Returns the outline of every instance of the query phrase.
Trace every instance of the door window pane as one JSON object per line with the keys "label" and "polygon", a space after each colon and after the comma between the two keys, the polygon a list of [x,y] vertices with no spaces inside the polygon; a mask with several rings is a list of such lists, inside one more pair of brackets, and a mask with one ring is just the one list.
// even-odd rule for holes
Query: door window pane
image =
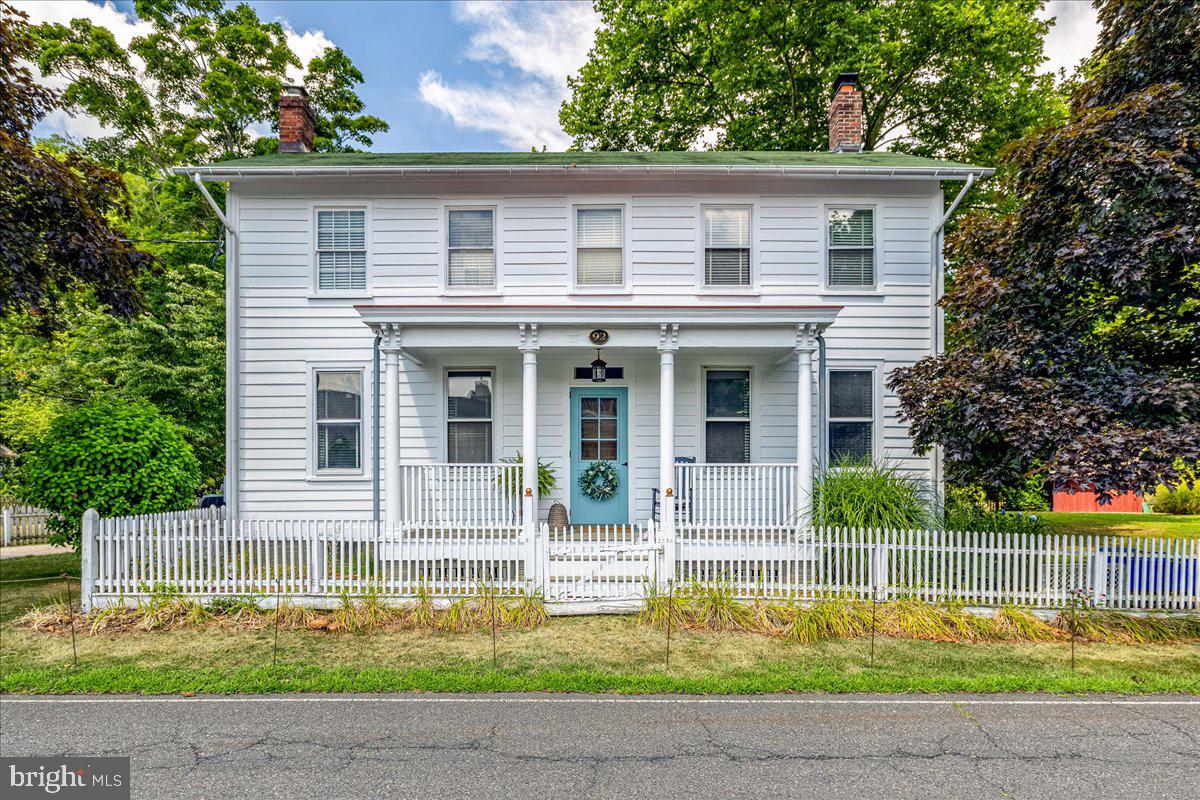
{"label": "door window pane", "polygon": [[617,399],[608,397],[580,397],[579,425],[580,437],[580,456],[582,460],[604,460],[615,461],[619,456],[617,407]]}

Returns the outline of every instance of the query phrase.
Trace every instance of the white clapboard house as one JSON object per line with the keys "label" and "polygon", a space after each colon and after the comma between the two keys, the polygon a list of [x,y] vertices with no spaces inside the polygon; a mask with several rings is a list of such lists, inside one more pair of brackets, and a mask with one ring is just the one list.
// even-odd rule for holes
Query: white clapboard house
{"label": "white clapboard house", "polygon": [[[790,527],[803,521],[816,470],[841,458],[889,461],[937,485],[938,462],[914,454],[886,376],[940,349],[941,234],[947,203],[990,169],[861,148],[861,97],[851,73],[832,86],[829,152],[311,153],[312,119],[303,88],[287,87],[280,101],[280,153],[183,169],[197,181],[227,181],[227,503],[237,518],[377,520],[385,525],[535,527],[559,501],[573,524],[643,525],[655,518],[659,530],[729,526]],[[557,486],[538,499],[533,463],[549,464]],[[504,459],[521,455],[523,468],[504,467]]]}

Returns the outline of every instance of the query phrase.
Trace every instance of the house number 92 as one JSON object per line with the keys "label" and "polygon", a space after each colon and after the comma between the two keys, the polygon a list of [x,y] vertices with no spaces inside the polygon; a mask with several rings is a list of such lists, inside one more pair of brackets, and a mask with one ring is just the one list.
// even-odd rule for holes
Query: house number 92
{"label": "house number 92", "polygon": [[603,345],[607,343],[609,339],[609,333],[605,330],[601,329],[591,330],[589,337],[590,341],[595,345]]}

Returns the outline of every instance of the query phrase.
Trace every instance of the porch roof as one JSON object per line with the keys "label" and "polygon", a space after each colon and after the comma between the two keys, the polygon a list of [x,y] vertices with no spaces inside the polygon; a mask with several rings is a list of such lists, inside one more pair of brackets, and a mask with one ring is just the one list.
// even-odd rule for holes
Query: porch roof
{"label": "porch roof", "polygon": [[485,325],[503,323],[586,326],[599,324],[640,326],[667,324],[699,324],[705,326],[773,326],[807,324],[823,329],[832,324],[843,305],[636,305],[568,304],[558,305],[474,304],[361,304],[354,307],[367,325],[392,324],[418,324],[425,326]]}

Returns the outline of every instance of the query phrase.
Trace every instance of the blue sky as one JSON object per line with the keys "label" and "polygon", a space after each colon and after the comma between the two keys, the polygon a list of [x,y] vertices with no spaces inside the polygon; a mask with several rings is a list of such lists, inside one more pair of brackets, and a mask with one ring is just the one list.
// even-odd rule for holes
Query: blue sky
{"label": "blue sky", "polygon": [[[562,149],[570,142],[557,125],[557,107],[567,95],[566,79],[583,63],[599,19],[586,1],[516,2],[509,0],[463,0],[456,2],[358,0],[299,2],[293,0],[251,0],[261,18],[284,22],[292,47],[306,60],[332,43],[342,47],[367,78],[360,90],[369,112],[387,119],[392,130],[378,137],[372,150],[393,151],[527,149],[532,146]],[[32,22],[64,22],[81,15],[112,29],[122,44],[140,31],[129,0],[17,0],[15,4],[30,15]],[[1097,30],[1094,9],[1080,0],[1049,3],[1045,13],[1059,18],[1047,41],[1048,69],[1073,65],[1092,48]],[[41,125],[38,134],[94,135],[101,131],[95,120],[72,118],[58,112]]]}

